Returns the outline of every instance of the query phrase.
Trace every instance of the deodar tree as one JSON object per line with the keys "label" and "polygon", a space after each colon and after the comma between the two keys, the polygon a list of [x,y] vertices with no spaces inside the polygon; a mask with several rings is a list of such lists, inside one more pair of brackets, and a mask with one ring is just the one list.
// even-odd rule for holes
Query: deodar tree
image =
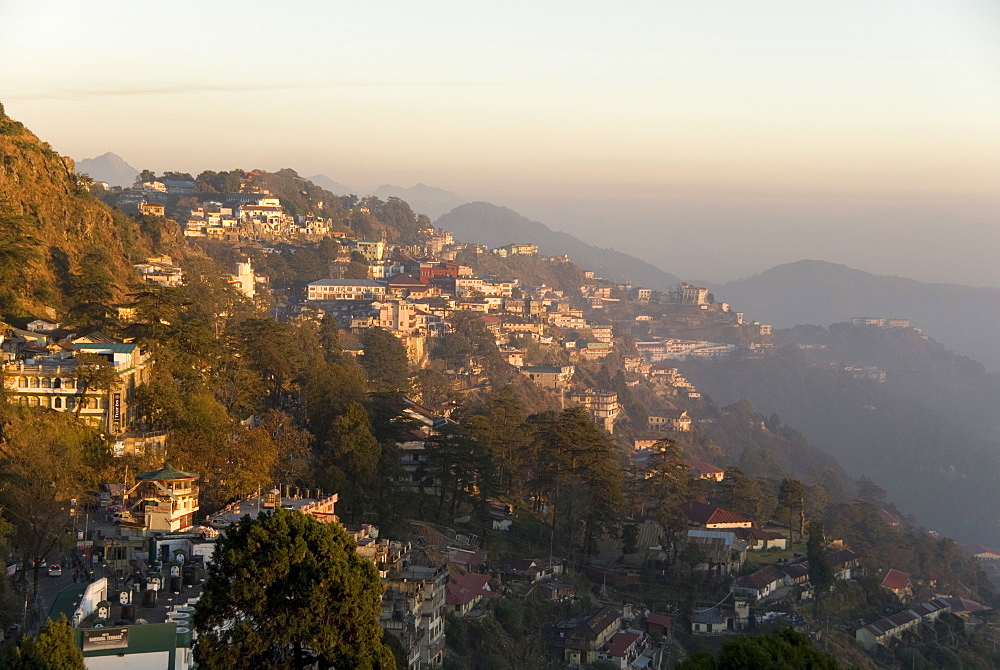
{"label": "deodar tree", "polygon": [[530,448],[531,477],[528,483],[539,510],[542,504],[549,506],[555,537],[589,550],[603,534],[609,532],[616,526],[623,499],[623,477],[616,450],[609,436],[598,428],[582,408],[574,407],[558,412],[550,411],[529,417],[533,439]]}
{"label": "deodar tree", "polygon": [[205,670],[248,668],[300,669],[308,667],[331,669],[391,670],[397,666],[392,652],[383,642],[379,622],[382,588],[376,568],[357,554],[354,541],[339,525],[323,523],[305,514],[280,508],[255,520],[246,518],[218,543],[193,621],[199,637],[194,649],[197,666]]}

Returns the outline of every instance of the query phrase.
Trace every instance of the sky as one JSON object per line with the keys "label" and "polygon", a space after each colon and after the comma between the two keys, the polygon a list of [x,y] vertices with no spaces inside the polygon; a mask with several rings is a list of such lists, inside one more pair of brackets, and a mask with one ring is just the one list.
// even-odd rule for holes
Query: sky
{"label": "sky", "polygon": [[385,182],[405,187],[421,182],[506,206],[591,242],[633,253],[683,277],[723,281],[803,258],[818,258],[884,274],[1000,287],[1000,266],[991,257],[1000,242],[1000,4],[992,0],[890,0],[834,3],[727,0],[712,2],[259,2],[85,3],[0,0],[0,103],[58,151],[79,160],[114,151],[139,169],[188,171],[291,167],[304,175],[323,173],[362,192]]}

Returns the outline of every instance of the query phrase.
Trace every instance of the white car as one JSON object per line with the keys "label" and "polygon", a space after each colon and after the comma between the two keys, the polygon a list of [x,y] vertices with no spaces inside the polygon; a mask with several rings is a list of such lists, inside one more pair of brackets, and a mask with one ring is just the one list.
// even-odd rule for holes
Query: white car
{"label": "white car", "polygon": [[56,564],[54,564],[48,568],[48,575],[51,577],[58,577],[62,575],[62,567]]}

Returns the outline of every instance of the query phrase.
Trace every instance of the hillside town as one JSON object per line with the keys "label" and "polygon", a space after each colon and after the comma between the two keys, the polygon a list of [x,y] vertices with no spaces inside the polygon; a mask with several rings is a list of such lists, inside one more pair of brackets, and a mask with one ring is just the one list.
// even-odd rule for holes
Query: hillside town
{"label": "hillside town", "polygon": [[[701,287],[681,282],[665,292],[602,279],[564,255],[542,256],[537,245],[514,241],[495,248],[463,242],[424,221],[406,241],[387,225],[361,238],[345,222],[372,215],[372,201],[346,198],[340,219],[288,212],[281,199],[259,185],[260,173],[243,173],[235,193],[195,191],[195,180],[140,180],[130,189],[107,189],[107,201],[142,222],[177,221],[182,240],[224,271],[211,279],[230,306],[215,311],[202,337],[218,337],[242,309],[269,316],[233,338],[243,350],[274,345],[243,364],[267,370],[251,382],[268,404],[246,402],[228,433],[241,442],[263,428],[274,438],[321,423],[307,376],[268,368],[306,332],[323,335],[312,348],[344,377],[357,368],[372,408],[353,402],[373,431],[380,401],[398,403],[380,429],[392,460],[354,481],[350,460],[328,466],[336,491],[305,483],[302,454],[290,458],[288,481],[267,472],[250,484],[235,483],[253,458],[228,460],[212,475],[169,464],[189,453],[169,421],[159,367],[176,362],[197,339],[180,329],[184,322],[145,299],[209,285],[188,259],[161,253],[136,259],[130,300],[109,305],[100,325],[47,308],[0,331],[5,401],[18,408],[51,410],[81,421],[106,440],[117,476],[62,509],[77,540],[20,556],[7,567],[24,595],[20,618],[8,632],[28,632],[63,616],[72,624],[88,668],[114,657],[141,664],[160,654],[172,668],[194,668],[195,619],[206,577],[218,568],[216,546],[247,521],[288,509],[347,532],[358,557],[373,565],[382,584],[380,628],[395,639],[399,668],[454,667],[477,626],[514,608],[532,614],[525,636],[554,667],[663,668],[727,638],[790,627],[816,642],[837,639],[851,659],[884,663],[913,640],[938,640],[985,625],[993,610],[952,576],[907,573],[883,556],[824,529],[808,498],[819,495],[818,474],[804,486],[784,469],[731,458],[718,446],[730,424],[759,440],[791,439],[778,420],[715,404],[681,372],[685,363],[774,354],[772,326],[748,318]],[[531,475],[498,472],[500,487],[487,480],[474,441],[505,451],[505,439],[523,449],[534,439],[542,461],[569,449],[566,474],[535,461],[523,466]],[[932,541],[932,537],[877,497],[849,508],[885,542]],[[604,511],[578,499],[600,489],[576,463],[602,457],[614,464],[621,500]],[[197,352],[183,374],[207,375],[226,368],[222,356]],[[381,528],[371,510],[384,503],[373,492],[412,504]],[[960,559],[996,571],[1000,553],[970,544]],[[277,270],[318,248],[326,255],[304,276]],[[874,366],[840,367],[853,378],[882,384],[886,372]],[[514,404],[527,419],[503,437],[493,435]],[[907,319],[864,319],[853,326],[910,329]],[[234,398],[241,389],[234,374],[216,392]],[[60,590],[38,589],[39,573],[53,577]],[[819,618],[819,607],[839,621],[835,632]],[[352,405],[328,421],[345,427]],[[403,354],[387,371],[387,350]],[[272,425],[274,411],[288,417],[288,425]],[[271,322],[287,329],[272,343]],[[773,476],[748,477],[751,466]]]}

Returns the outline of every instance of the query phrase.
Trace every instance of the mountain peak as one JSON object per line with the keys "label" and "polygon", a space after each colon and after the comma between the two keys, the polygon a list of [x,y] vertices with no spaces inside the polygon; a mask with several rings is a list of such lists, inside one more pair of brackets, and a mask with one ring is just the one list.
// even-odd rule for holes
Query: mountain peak
{"label": "mountain peak", "polygon": [[121,156],[109,151],[100,156],[77,161],[76,166],[77,173],[90,175],[94,180],[105,182],[113,186],[127,187],[132,185],[140,172],[126,162]]}

